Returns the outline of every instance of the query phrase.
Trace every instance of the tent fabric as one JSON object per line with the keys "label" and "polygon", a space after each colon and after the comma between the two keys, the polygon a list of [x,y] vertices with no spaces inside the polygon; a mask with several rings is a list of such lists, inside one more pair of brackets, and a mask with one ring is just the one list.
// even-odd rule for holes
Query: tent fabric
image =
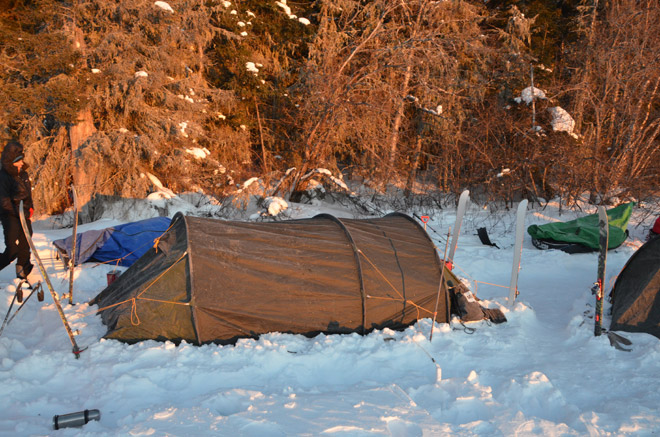
{"label": "tent fabric", "polygon": [[660,235],[660,217],[658,217],[654,223],[654,224],[651,230],[654,234],[659,235]]}
{"label": "tent fabric", "polygon": [[365,332],[386,327],[400,329],[421,318],[432,317],[437,305],[437,322],[448,322],[450,307],[446,283],[448,279],[458,280],[445,266],[444,285],[440,287],[441,262],[434,245],[422,227],[407,215],[396,213],[373,219],[341,219],[325,214],[308,219],[273,222],[237,222],[187,216],[178,213],[172,220],[169,229],[149,251],[89,303],[97,306],[108,331],[105,336],[131,343],[149,339],[179,341],[201,344],[210,343],[233,343],[237,338],[256,337],[269,331],[304,334]]}
{"label": "tent fabric", "polygon": [[[168,228],[171,221],[169,217],[157,217],[97,230],[91,230],[77,234],[76,242],[75,265],[90,261],[105,262],[111,262],[116,265],[128,267],[140,258],[154,244],[154,240],[162,235]],[[53,243],[67,264],[71,257],[72,245],[72,236],[66,238],[53,241]]]}
{"label": "tent fabric", "polygon": [[[565,222],[550,223],[542,225],[530,225],[527,230],[528,234],[532,237],[535,246],[539,248],[559,248],[572,253],[599,249],[598,214],[592,214],[577,219]],[[609,238],[608,249],[612,249],[621,245],[627,239],[627,227],[635,202],[629,202],[607,210],[609,225]],[[572,247],[578,245],[582,247]]]}
{"label": "tent fabric", "polygon": [[648,241],[632,255],[617,278],[611,293],[612,307],[612,319],[610,330],[618,330],[630,332],[645,332],[660,338],[660,235]]}

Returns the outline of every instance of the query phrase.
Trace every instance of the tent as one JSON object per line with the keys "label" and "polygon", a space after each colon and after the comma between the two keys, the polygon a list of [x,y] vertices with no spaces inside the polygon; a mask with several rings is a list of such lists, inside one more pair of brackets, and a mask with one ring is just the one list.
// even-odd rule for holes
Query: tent
{"label": "tent", "polygon": [[[599,240],[598,217],[597,213],[569,221],[546,224],[542,225],[530,225],[527,230],[532,239],[534,246],[540,249],[558,249],[570,253],[590,252],[599,249]],[[634,202],[629,202],[607,210],[609,225],[609,240],[608,249],[612,249],[621,245],[627,237],[627,226],[631,215]]]}
{"label": "tent", "polygon": [[[98,230],[90,230],[77,234],[76,242],[75,265],[90,261],[105,262],[127,267],[131,265],[144,254],[154,244],[154,240],[162,235],[168,228],[171,220],[167,217],[157,217]],[[66,238],[52,241],[67,266],[71,257],[72,247],[72,236]]]}
{"label": "tent", "polygon": [[311,336],[320,333],[365,333],[373,329],[389,328],[400,329],[421,318],[432,317],[437,307],[436,322],[449,322],[450,306],[446,282],[461,283],[443,264],[445,285],[440,287],[441,261],[432,242],[422,227],[407,215],[396,213],[373,219],[341,219],[324,213],[309,219],[274,222],[237,222],[187,216],[176,213],[168,230],[148,252],[92,300],[108,329],[105,336],[131,343],[149,339],[224,344],[246,337],[253,338],[268,332],[296,333]]}
{"label": "tent", "polygon": [[656,236],[648,241],[632,255],[617,278],[611,293],[612,309],[612,319],[610,330],[618,330],[630,332],[645,332],[660,338],[660,236]]}

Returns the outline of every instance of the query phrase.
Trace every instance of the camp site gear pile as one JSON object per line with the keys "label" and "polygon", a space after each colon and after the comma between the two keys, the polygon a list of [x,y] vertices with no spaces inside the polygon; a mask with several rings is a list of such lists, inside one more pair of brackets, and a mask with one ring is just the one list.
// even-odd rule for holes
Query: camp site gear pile
{"label": "camp site gear pile", "polygon": [[386,327],[398,329],[432,315],[439,290],[438,323],[448,323],[450,306],[446,284],[449,279],[458,284],[458,280],[447,268],[440,288],[441,261],[433,243],[420,225],[408,216],[396,213],[380,218],[360,220],[338,218],[325,214],[308,219],[274,222],[236,222],[186,216],[179,213],[173,218],[169,228],[149,251],[89,303],[97,306],[108,331],[105,337],[119,339],[130,343],[150,339],[195,343],[230,343],[239,338],[254,337],[267,332],[279,332],[304,334],[365,332]]}
{"label": "camp site gear pile", "polygon": [[[71,264],[76,266],[86,262],[96,262],[107,263],[115,265],[129,267],[151,248],[155,239],[168,229],[170,222],[169,217],[156,217],[97,230],[90,230],[76,234],[75,240],[72,236],[52,242],[64,262],[65,267],[69,268]],[[70,263],[71,257],[75,257],[75,263]],[[76,244],[75,251],[73,247],[74,239]]]}

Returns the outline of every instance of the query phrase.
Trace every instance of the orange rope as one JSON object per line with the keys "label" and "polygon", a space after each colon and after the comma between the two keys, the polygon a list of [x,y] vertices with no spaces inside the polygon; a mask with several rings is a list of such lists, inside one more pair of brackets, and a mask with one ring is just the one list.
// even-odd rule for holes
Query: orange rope
{"label": "orange rope", "polygon": [[505,288],[509,288],[509,286],[502,285],[493,283],[490,283],[482,281],[472,280],[476,283],[479,283],[487,285],[489,285],[497,287]]}
{"label": "orange rope", "polygon": [[405,299],[402,300],[389,297],[373,296],[367,295],[367,297],[371,299],[390,300],[388,301],[404,302],[409,304],[417,309],[417,317],[419,320],[420,316],[420,311],[422,311],[428,313],[429,315],[433,314],[433,311],[428,310],[412,301]]}
{"label": "orange rope", "polygon": [[173,263],[165,270],[152,281],[137,297],[139,298],[157,281],[171,269],[176,265],[187,255],[187,251],[183,251],[185,252]]}
{"label": "orange rope", "polygon": [[427,310],[414,302],[404,298],[402,294],[398,290],[385,276],[371,260],[358,248],[358,251],[369,263],[376,271],[395,292],[399,297],[400,299],[389,297],[372,296],[367,294],[366,298],[375,299],[388,300],[400,302],[407,303],[411,305],[417,309],[417,318],[420,319],[420,309],[431,314],[434,312]]}
{"label": "orange rope", "polygon": [[478,286],[479,283],[492,286],[504,288],[509,288],[509,286],[492,283],[482,281],[478,281],[474,279],[463,269],[459,266],[455,264],[454,263],[454,268],[458,268],[464,275],[466,277],[471,281],[474,282],[474,289],[473,293],[476,297],[477,296]]}
{"label": "orange rope", "polygon": [[175,266],[188,254],[186,250],[179,258],[145,287],[146,288],[135,297],[101,308],[96,311],[97,314],[103,311],[123,304],[131,301],[131,322],[135,327],[141,323],[137,312],[137,299],[143,300],[177,305],[190,306],[190,302],[179,302],[143,297],[141,296],[164,275]]}
{"label": "orange rope", "polygon": [[170,223],[170,224],[166,230],[158,237],[154,239],[154,243],[153,247],[156,251],[157,253],[158,249],[158,245],[163,235],[169,231],[172,227],[172,223]]}
{"label": "orange rope", "polygon": [[129,302],[135,300],[135,298],[131,298],[126,300],[107,306],[103,307],[97,310],[96,313],[98,313],[111,308],[121,305],[127,302]]}
{"label": "orange rope", "polygon": [[380,275],[385,281],[397,294],[401,299],[401,301],[405,301],[404,297],[403,296],[397,289],[384,275],[372,261],[363,253],[361,249],[358,249],[358,251],[371,265]]}
{"label": "orange rope", "polygon": [[137,326],[140,324],[140,320],[138,315],[137,312],[137,303],[135,298],[132,299],[131,312],[131,322],[133,326]]}

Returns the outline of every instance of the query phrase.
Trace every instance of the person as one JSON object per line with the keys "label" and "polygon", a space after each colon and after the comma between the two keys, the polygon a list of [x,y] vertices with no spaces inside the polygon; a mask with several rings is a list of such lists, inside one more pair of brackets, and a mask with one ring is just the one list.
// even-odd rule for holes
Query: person
{"label": "person", "polygon": [[30,177],[27,172],[28,165],[24,163],[23,146],[17,140],[10,140],[6,144],[0,156],[0,219],[3,229],[5,245],[5,250],[0,255],[0,271],[16,260],[16,277],[25,280],[34,267],[30,261],[30,247],[22,228],[19,216],[19,205],[23,200],[23,207],[30,235],[32,235],[31,219],[33,212],[33,206]]}

